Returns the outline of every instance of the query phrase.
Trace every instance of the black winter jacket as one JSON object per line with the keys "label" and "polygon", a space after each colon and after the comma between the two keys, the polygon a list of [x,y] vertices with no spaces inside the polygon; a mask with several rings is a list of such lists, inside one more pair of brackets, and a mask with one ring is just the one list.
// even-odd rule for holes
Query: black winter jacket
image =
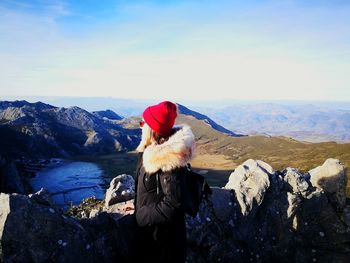
{"label": "black winter jacket", "polygon": [[136,192],[135,199],[135,209],[136,221],[140,228],[141,234],[139,245],[139,254],[143,262],[185,262],[186,258],[186,231],[180,186],[184,184],[182,181],[186,173],[186,163],[192,156],[194,144],[194,138],[190,129],[187,127],[180,127],[170,139],[162,145],[154,146],[146,150],[144,154],[140,153],[138,165],[136,173],[135,188]]}
{"label": "black winter jacket", "polygon": [[184,217],[184,213],[181,206],[180,185],[180,181],[183,175],[183,168],[177,168],[170,172],[159,172],[152,174],[146,173],[142,165],[142,154],[140,157],[140,166],[138,170],[136,182],[135,212],[137,224],[140,226],[141,236],[140,244],[142,253],[140,253],[142,259],[152,262],[185,262],[186,256],[186,231]]}

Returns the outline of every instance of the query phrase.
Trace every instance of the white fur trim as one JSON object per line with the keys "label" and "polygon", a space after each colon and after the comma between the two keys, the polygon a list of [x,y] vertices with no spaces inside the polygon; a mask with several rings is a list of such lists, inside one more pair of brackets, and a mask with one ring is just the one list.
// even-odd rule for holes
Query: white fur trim
{"label": "white fur trim", "polygon": [[193,158],[195,147],[195,139],[190,127],[185,125],[180,126],[173,126],[176,131],[167,141],[161,144],[152,144],[146,147],[143,154],[143,165],[147,173],[154,173],[161,169],[164,172],[170,171],[176,168],[186,166],[188,161],[189,161]]}

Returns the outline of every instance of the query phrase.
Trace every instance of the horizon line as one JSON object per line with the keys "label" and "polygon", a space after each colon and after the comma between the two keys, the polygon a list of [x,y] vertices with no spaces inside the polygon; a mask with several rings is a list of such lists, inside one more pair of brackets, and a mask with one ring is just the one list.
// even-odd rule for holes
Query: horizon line
{"label": "horizon line", "polygon": [[336,103],[350,103],[350,100],[334,100],[316,99],[312,100],[308,99],[260,99],[238,98],[234,99],[234,98],[213,99],[179,98],[171,98],[167,99],[161,98],[136,98],[128,97],[102,96],[85,96],[55,95],[51,96],[45,95],[26,95],[22,96],[12,95],[0,95],[0,101],[5,101],[10,99],[13,100],[26,100],[26,98],[33,98],[31,99],[40,98],[49,98],[72,99],[110,99],[123,100],[128,101],[126,100],[141,101],[159,101],[163,100],[176,101],[203,102],[221,102],[223,101],[228,102],[232,101],[233,102],[315,102]]}

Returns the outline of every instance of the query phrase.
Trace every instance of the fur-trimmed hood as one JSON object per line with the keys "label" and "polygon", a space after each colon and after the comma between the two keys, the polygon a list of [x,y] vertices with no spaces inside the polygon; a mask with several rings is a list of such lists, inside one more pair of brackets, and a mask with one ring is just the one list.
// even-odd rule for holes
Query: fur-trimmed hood
{"label": "fur-trimmed hood", "polygon": [[161,144],[151,144],[144,150],[143,155],[143,165],[147,173],[154,173],[160,170],[164,172],[170,171],[176,168],[186,166],[188,162],[192,159],[194,155],[195,145],[195,139],[190,127],[186,125],[177,125],[172,129],[175,129],[175,133],[170,136],[168,140]]}

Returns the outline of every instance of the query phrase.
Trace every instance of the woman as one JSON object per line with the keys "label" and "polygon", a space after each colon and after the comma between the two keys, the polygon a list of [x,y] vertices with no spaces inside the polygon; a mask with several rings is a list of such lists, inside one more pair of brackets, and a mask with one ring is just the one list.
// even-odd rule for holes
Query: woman
{"label": "woman", "polygon": [[135,202],[135,210],[136,220],[141,232],[140,246],[138,255],[143,262],[185,262],[186,258],[186,231],[182,204],[181,189],[182,179],[185,174],[186,165],[192,158],[194,151],[194,137],[191,129],[187,126],[173,126],[177,115],[177,106],[169,101],[165,101],[153,106],[146,108],[142,115],[143,119],[140,125],[142,128],[142,139],[140,144],[137,149],[139,153],[139,160],[136,174],[135,187],[136,191]]}

